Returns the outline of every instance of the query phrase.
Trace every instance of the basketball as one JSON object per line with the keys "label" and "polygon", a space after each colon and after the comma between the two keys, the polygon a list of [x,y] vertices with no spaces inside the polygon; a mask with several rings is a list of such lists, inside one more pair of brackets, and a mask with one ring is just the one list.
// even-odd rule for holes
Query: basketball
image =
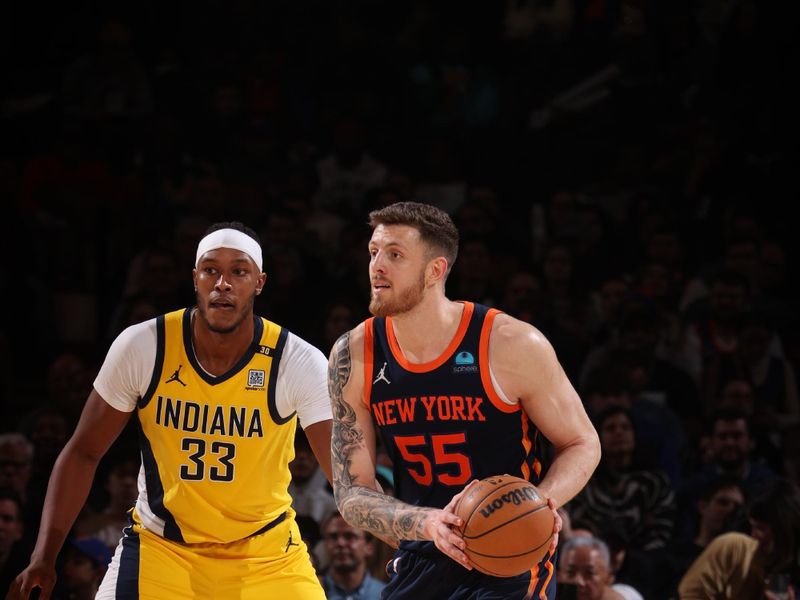
{"label": "basketball", "polygon": [[516,576],[532,569],[542,558],[549,548],[553,534],[554,516],[545,499],[530,482],[517,477],[504,475],[486,478],[480,481],[458,501],[453,511],[465,521],[462,528],[456,528],[466,542],[465,553],[476,569],[486,574],[501,577]]}

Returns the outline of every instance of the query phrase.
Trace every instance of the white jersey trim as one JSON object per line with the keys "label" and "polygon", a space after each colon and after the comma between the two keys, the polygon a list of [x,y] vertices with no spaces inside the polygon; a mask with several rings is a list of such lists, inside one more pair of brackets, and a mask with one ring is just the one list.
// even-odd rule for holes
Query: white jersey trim
{"label": "white jersey trim", "polygon": [[489,371],[491,383],[493,387],[495,392],[502,401],[507,404],[513,406],[519,403],[515,401],[510,400],[500,386],[490,365],[489,366]]}

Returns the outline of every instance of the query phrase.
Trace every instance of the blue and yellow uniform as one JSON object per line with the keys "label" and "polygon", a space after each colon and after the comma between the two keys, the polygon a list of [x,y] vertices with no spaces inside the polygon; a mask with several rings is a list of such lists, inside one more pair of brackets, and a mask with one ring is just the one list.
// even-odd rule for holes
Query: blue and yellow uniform
{"label": "blue and yellow uniform", "polygon": [[252,346],[229,372],[215,377],[203,370],[194,353],[191,341],[191,309],[172,312],[155,320],[157,344],[155,364],[149,386],[136,405],[143,468],[140,477],[140,495],[125,534],[97,598],[324,598],[295,521],[287,488],[291,478],[288,467],[294,455],[295,413],[282,417],[275,403],[278,370],[288,331],[257,316]]}
{"label": "blue and yellow uniform", "polygon": [[[365,322],[365,402],[393,464],[396,496],[409,504],[442,508],[472,480],[502,474],[510,474],[538,483],[541,470],[539,434],[520,404],[506,401],[493,383],[488,359],[490,331],[498,311],[465,301],[461,322],[451,343],[437,359],[425,364],[412,364],[405,359],[394,335],[391,317],[370,319]],[[397,571],[384,592],[384,598],[518,598],[529,597],[553,600],[555,593],[554,565],[548,554],[532,572],[513,578],[498,578],[467,570],[438,551],[432,542],[402,542],[395,566]]]}

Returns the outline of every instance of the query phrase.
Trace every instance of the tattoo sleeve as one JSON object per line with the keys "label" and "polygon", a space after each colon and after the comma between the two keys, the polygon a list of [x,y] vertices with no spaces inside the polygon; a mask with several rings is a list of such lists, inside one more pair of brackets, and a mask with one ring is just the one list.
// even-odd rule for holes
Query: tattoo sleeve
{"label": "tattoo sleeve", "polygon": [[427,539],[424,534],[424,526],[431,509],[412,506],[365,486],[353,471],[352,459],[355,454],[370,451],[366,446],[364,433],[358,422],[354,409],[344,398],[343,389],[350,379],[352,367],[350,351],[350,332],[341,336],[334,345],[329,361],[328,378],[329,393],[332,401],[333,423],[331,456],[334,494],[339,511],[352,526],[366,530],[379,537],[390,541]]}

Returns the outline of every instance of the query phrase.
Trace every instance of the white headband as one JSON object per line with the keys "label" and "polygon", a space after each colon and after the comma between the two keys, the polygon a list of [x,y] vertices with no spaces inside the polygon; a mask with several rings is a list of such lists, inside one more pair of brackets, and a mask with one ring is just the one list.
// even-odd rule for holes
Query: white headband
{"label": "white headband", "polygon": [[213,232],[204,237],[199,243],[197,249],[195,266],[197,266],[202,256],[209,251],[220,248],[229,248],[241,251],[247,254],[256,264],[259,270],[262,271],[262,250],[259,244],[250,236],[240,231],[234,229],[224,228]]}

